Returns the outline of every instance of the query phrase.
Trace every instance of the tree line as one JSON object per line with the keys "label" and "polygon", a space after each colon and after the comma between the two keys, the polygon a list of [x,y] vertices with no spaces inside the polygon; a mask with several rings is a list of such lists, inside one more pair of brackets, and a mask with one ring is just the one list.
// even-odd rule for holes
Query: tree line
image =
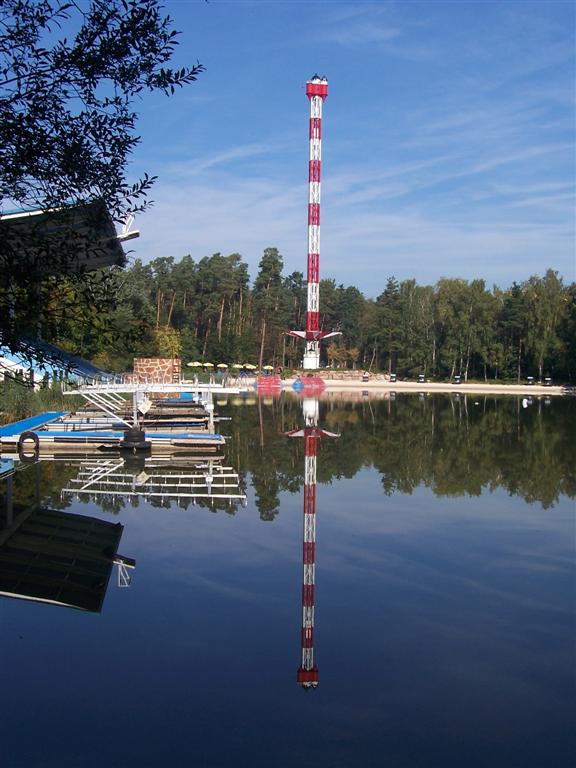
{"label": "tree line", "polygon": [[[463,379],[520,380],[531,374],[537,380],[549,375],[556,380],[574,381],[576,377],[576,283],[565,285],[558,273],[550,270],[507,288],[489,287],[480,279],[441,278],[435,285],[420,285],[413,279],[399,281],[391,276],[375,299],[364,296],[360,290],[325,279],[320,282],[320,322],[322,329],[342,331],[333,343],[322,345],[322,365],[340,369],[358,368],[395,373],[400,377],[424,376],[445,380],[459,374]],[[299,270],[285,276],[282,255],[272,246],[263,252],[255,279],[251,281],[247,264],[237,252],[226,256],[218,253],[195,260],[189,254],[177,262],[173,257],[159,257],[145,265],[138,259],[127,270],[112,272],[115,307],[107,311],[84,304],[81,310],[59,316],[51,340],[81,354],[107,370],[127,370],[134,356],[182,357],[183,361],[267,364],[284,368],[297,368],[302,357],[302,342],[286,335],[285,330],[306,328],[306,280]],[[101,275],[109,291],[111,273]]]}

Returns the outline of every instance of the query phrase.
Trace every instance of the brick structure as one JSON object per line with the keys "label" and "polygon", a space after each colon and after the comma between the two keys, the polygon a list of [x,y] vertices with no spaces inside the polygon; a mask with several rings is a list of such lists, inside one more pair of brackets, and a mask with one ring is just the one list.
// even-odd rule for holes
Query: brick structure
{"label": "brick structure", "polygon": [[167,358],[134,358],[134,380],[141,382],[179,383],[181,379],[181,361],[178,357],[173,359]]}

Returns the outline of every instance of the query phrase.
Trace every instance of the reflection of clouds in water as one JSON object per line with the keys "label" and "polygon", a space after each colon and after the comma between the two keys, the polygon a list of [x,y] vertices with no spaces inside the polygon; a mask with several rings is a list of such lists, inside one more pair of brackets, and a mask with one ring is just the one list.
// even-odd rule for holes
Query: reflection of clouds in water
{"label": "reflection of clouds in water", "polygon": [[[264,564],[275,560],[298,561],[301,553],[287,549],[283,537],[292,533],[296,540],[300,532],[293,529],[294,518],[300,523],[301,500],[296,494],[280,494],[283,502],[281,513],[271,524],[260,521],[249,487],[248,492],[248,507],[240,509],[234,517],[220,511],[214,515],[204,508],[192,507],[185,511],[177,508],[156,510],[143,502],[137,510],[127,509],[122,512],[122,521],[126,528],[126,534],[134,538],[134,545],[146,549],[154,558],[163,557],[182,556],[203,561],[212,561],[216,558],[226,558],[227,564],[240,563]],[[148,524],[141,525],[143,518]]]}
{"label": "reflection of clouds in water", "polygon": [[[480,498],[438,498],[428,489],[418,488],[410,495],[398,494],[388,497],[383,494],[379,474],[373,469],[363,469],[354,478],[317,485],[318,536],[322,544],[320,567],[325,571],[345,571],[352,577],[368,576],[376,580],[400,581],[424,593],[438,594],[429,577],[435,567],[423,565],[420,551],[426,542],[441,537],[446,554],[460,550],[460,557],[482,558],[482,540],[492,568],[508,572],[563,571],[570,563],[570,555],[555,546],[546,551],[546,540],[556,532],[570,532],[571,520],[570,501],[564,500],[549,515],[500,489]],[[296,564],[300,558],[301,494],[280,493],[280,513],[272,524],[260,521],[249,487],[249,504],[232,517],[220,512],[213,514],[201,508],[158,510],[142,503],[137,510],[126,508],[121,516],[126,528],[125,539],[172,574],[177,570],[181,577],[203,578],[187,565],[191,560],[203,567],[216,559],[225,559],[228,566]],[[536,536],[534,547],[527,546],[510,552],[513,530],[518,528]],[[417,578],[405,571],[416,563],[420,569]],[[408,544],[417,548],[411,555],[401,548]],[[141,525],[142,518],[149,518],[149,524]],[[293,543],[287,546],[286,537]]]}
{"label": "reflection of clouds in water", "polygon": [[[409,589],[412,594],[422,597],[447,599],[447,594],[451,594],[455,588],[476,598],[480,597],[535,610],[555,611],[554,601],[561,605],[561,600],[540,599],[536,596],[521,594],[516,590],[501,588],[498,584],[503,581],[547,572],[568,577],[572,570],[572,564],[566,556],[542,555],[535,546],[531,555],[546,561],[544,567],[539,563],[533,563],[529,555],[526,560],[508,562],[506,554],[499,558],[496,572],[492,566],[493,548],[488,547],[485,551],[467,550],[464,536],[462,542],[463,548],[458,557],[453,556],[454,549],[446,546],[440,530],[437,537],[426,537],[408,551],[398,550],[398,541],[388,539],[372,543],[378,550],[366,551],[366,542],[361,540],[356,547],[341,543],[334,547],[325,541],[321,566],[324,574],[346,574],[351,583],[369,579],[373,587],[377,582],[380,588]],[[483,554],[490,566],[476,569]],[[434,552],[436,560],[433,564],[426,561],[429,552]],[[497,577],[494,585],[484,580],[487,574],[493,579]],[[507,541],[500,543],[507,553]],[[518,584],[519,589],[525,586]]]}
{"label": "reflection of clouds in water", "polygon": [[261,603],[263,599],[267,599],[262,594],[261,590],[255,589],[252,591],[246,588],[230,583],[230,574],[228,570],[222,576],[221,582],[214,577],[210,577],[199,574],[190,567],[187,568],[185,563],[179,561],[170,572],[170,576],[179,583],[186,583],[189,587],[211,592],[227,598],[244,602]]}
{"label": "reflection of clouds in water", "polygon": [[573,570],[572,547],[573,518],[571,501],[563,500],[552,514],[498,491],[483,499],[438,499],[427,489],[418,489],[410,498],[398,494],[391,498],[378,498],[371,488],[374,472],[365,471],[351,481],[324,488],[318,502],[321,516],[322,556],[319,564],[324,582],[345,576],[349,588],[358,592],[376,590],[389,595],[400,593],[420,602],[419,612],[431,601],[436,605],[442,603],[459,612],[479,603],[492,606],[489,610],[518,610],[542,613],[551,619],[568,618],[564,594],[548,590],[548,581],[569,584]]}
{"label": "reflection of clouds in water", "polygon": [[356,533],[409,533],[416,529],[435,528],[439,522],[470,526],[476,521],[483,524],[488,520],[499,526],[511,523],[554,530],[562,519],[565,523],[573,504],[569,499],[562,497],[556,510],[556,514],[548,515],[537,505],[529,505],[520,497],[511,497],[505,489],[485,490],[481,498],[464,495],[457,497],[438,497],[429,489],[422,486],[416,487],[410,495],[398,492],[390,496],[383,494],[380,473],[373,469],[363,468],[354,477],[343,480],[334,480],[328,485],[319,485],[319,505],[330,510],[330,520],[346,524],[349,518],[354,521]]}

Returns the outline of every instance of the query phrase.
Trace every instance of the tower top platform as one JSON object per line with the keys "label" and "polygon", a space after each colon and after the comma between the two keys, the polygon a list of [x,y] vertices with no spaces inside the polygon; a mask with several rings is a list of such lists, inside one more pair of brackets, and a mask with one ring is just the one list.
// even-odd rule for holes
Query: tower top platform
{"label": "tower top platform", "polygon": [[306,95],[310,98],[317,96],[319,96],[324,100],[328,94],[328,82],[326,77],[315,75],[306,83]]}

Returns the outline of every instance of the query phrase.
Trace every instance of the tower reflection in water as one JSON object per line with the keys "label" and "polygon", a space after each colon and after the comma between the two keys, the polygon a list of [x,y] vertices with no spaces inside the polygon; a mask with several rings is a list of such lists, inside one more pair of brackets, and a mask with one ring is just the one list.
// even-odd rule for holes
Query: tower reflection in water
{"label": "tower reflection in water", "polygon": [[302,405],[304,428],[286,433],[291,437],[300,437],[304,439],[305,468],[303,514],[303,570],[302,603],[301,656],[301,663],[297,673],[297,681],[306,691],[318,687],[319,679],[318,668],[314,662],[315,583],[316,525],[316,486],[318,441],[322,437],[338,437],[339,435],[318,427],[319,415],[319,398],[303,397]]}

